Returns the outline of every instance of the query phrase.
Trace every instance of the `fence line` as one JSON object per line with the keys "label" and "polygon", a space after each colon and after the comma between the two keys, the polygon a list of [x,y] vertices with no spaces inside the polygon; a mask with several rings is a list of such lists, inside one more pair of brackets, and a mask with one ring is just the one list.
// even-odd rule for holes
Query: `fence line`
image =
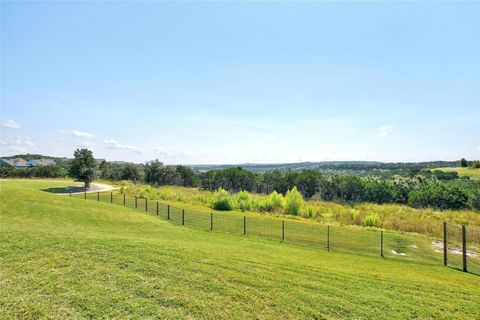
{"label": "fence line", "polygon": [[230,213],[218,213],[190,210],[135,196],[130,198],[124,194],[115,195],[111,192],[69,194],[71,197],[82,198],[124,206],[151,213],[174,224],[207,231],[217,231],[241,235],[257,236],[277,240],[281,242],[294,243],[318,247],[331,251],[358,253],[366,255],[372,255],[387,259],[411,261],[430,264],[441,264],[480,275],[480,231],[473,228],[467,230],[467,226],[449,225],[443,222],[443,239],[425,235],[373,229],[359,229],[355,228],[312,223],[287,219],[283,220],[278,218],[257,216],[241,216]]}

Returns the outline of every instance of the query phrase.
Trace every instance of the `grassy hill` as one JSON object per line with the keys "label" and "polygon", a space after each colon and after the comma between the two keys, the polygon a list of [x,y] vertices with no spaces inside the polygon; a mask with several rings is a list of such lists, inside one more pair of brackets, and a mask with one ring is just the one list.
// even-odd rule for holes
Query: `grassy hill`
{"label": "grassy hill", "polygon": [[174,319],[182,318],[239,319],[249,318],[268,319],[371,319],[479,319],[480,277],[440,266],[402,262],[323,250],[258,238],[195,230],[173,225],[154,216],[120,206],[45,193],[39,190],[71,184],[59,181],[10,181],[0,180],[0,254],[1,258],[0,279],[2,290],[0,297],[0,313],[3,318],[87,318],[151,318]]}
{"label": "grassy hill", "polygon": [[480,179],[480,169],[468,167],[467,168],[463,168],[457,167],[459,168],[437,168],[437,170],[439,170],[447,172],[457,172],[459,176],[466,176],[477,179]]}

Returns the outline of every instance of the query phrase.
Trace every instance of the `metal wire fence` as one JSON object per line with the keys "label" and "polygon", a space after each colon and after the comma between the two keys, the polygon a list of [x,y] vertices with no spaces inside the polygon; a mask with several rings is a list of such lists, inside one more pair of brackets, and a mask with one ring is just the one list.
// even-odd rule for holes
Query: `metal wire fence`
{"label": "metal wire fence", "polygon": [[[445,264],[451,267],[470,272],[480,274],[480,227],[464,227],[452,224],[441,226],[446,235],[442,238],[419,234],[352,227],[335,226],[267,216],[247,216],[226,212],[209,212],[193,210],[189,210],[140,197],[130,197],[123,194],[108,192],[97,193],[83,193],[69,194],[73,197],[125,206],[155,215],[176,225],[202,230],[207,230],[241,235],[256,236],[285,242],[317,247],[332,251],[356,253],[366,255],[378,256],[393,260],[413,261],[418,263],[435,264]],[[440,229],[436,234],[442,234]]]}

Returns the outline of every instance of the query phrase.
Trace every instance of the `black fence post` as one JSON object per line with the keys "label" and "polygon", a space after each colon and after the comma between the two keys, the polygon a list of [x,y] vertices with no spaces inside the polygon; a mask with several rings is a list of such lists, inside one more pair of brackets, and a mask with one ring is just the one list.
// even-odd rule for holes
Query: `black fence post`
{"label": "black fence post", "polygon": [[384,257],[384,232],[382,229],[381,234],[381,257]]}
{"label": "black fence post", "polygon": [[145,199],[145,210],[147,213],[148,209],[148,202],[146,197]]}
{"label": "black fence post", "polygon": [[213,230],[213,213],[211,213],[210,216],[210,230]]}
{"label": "black fence post", "polygon": [[159,215],[159,204],[157,200],[156,207],[156,214]]}
{"label": "black fence post", "polygon": [[448,239],[447,226],[447,222],[443,222],[443,235],[444,239],[443,244],[444,264],[446,267],[448,264]]}
{"label": "black fence post", "polygon": [[243,226],[243,235],[246,235],[246,216],[244,216],[244,220],[243,223],[244,221]]}
{"label": "black fence post", "polygon": [[126,203],[126,196],[127,195],[123,194],[123,204],[125,207]]}
{"label": "black fence post", "polygon": [[464,225],[462,225],[462,244],[463,262],[463,271],[466,272],[467,272],[467,252],[466,233],[466,226]]}
{"label": "black fence post", "polygon": [[182,209],[182,225],[186,224],[185,223],[185,211],[186,210]]}
{"label": "black fence post", "polygon": [[71,191],[69,194],[70,198],[72,195]]}
{"label": "black fence post", "polygon": [[282,221],[282,242],[284,241],[285,237],[285,224],[283,219]]}
{"label": "black fence post", "polygon": [[328,224],[327,229],[327,250],[330,251],[330,227]]}
{"label": "black fence post", "polygon": [[113,192],[111,192],[110,197],[111,203],[113,203]]}
{"label": "black fence post", "polygon": [[137,209],[137,196],[135,196],[135,209]]}
{"label": "black fence post", "polygon": [[86,201],[87,197],[87,194],[85,190],[84,194],[84,198]]}
{"label": "black fence post", "polygon": [[171,219],[170,218],[170,205],[167,205],[167,220]]}
{"label": "black fence post", "polygon": [[98,193],[97,191],[97,201],[100,201],[99,191]]}

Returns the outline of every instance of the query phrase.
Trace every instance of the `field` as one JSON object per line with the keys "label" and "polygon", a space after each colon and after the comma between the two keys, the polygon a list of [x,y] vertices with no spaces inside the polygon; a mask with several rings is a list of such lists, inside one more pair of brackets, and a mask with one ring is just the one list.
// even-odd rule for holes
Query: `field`
{"label": "field", "polygon": [[434,170],[439,170],[447,172],[457,172],[459,176],[467,176],[473,178],[480,179],[480,169],[470,168],[462,168],[458,167],[460,168],[438,168]]}
{"label": "field", "polygon": [[0,278],[3,293],[0,297],[0,313],[3,318],[102,318],[229,319],[257,318],[262,319],[433,319],[479,319],[480,277],[438,265],[411,262],[338,252],[330,252],[315,247],[280,242],[276,240],[185,228],[131,208],[51,194],[40,190],[72,184],[72,182],[1,180],[1,189]]}

